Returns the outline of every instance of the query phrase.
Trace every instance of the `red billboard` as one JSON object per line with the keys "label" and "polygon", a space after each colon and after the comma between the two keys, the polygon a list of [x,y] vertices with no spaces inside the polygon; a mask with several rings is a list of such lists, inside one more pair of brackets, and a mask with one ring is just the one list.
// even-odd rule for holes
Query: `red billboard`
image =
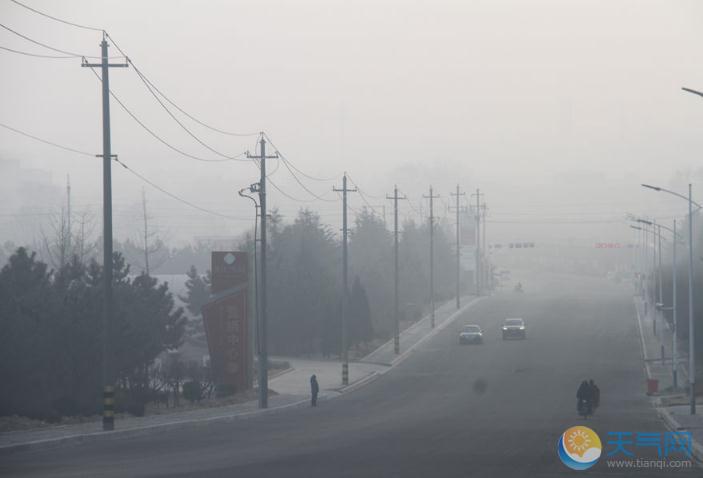
{"label": "red billboard", "polygon": [[203,306],[202,312],[210,356],[213,379],[216,385],[226,387],[234,391],[241,391],[248,387],[249,357],[248,288],[248,257],[246,252],[212,252],[212,294],[209,302]]}
{"label": "red billboard", "polygon": [[213,294],[217,294],[223,291],[242,285],[248,285],[248,253],[236,251],[214,251],[211,255],[211,268],[212,280],[211,289]]}

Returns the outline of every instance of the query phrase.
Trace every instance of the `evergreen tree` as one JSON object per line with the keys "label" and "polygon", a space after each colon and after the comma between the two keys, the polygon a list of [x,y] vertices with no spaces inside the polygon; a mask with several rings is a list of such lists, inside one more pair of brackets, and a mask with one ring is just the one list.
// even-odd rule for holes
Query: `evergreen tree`
{"label": "evergreen tree", "polygon": [[195,266],[192,264],[187,273],[188,278],[186,284],[187,291],[185,296],[179,296],[179,299],[185,303],[188,311],[196,317],[201,316],[201,310],[204,304],[209,300],[210,292],[210,281],[208,273],[203,276],[199,275]]}
{"label": "evergreen tree", "polygon": [[373,337],[373,332],[371,316],[371,312],[367,295],[357,275],[354,280],[350,297],[349,312],[350,326],[349,324],[350,339],[351,345],[358,345],[362,343],[367,343]]}

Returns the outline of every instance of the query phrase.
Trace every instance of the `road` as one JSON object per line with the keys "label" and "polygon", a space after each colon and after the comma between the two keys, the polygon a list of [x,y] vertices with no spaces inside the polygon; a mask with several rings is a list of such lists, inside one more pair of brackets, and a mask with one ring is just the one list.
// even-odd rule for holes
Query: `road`
{"label": "road", "polygon": [[[586,424],[600,433],[605,445],[607,431],[665,432],[643,391],[643,375],[639,341],[630,288],[595,279],[550,274],[539,279],[524,277],[525,294],[504,291],[484,300],[415,351],[410,358],[368,386],[313,408],[296,409],[235,422],[190,426],[178,431],[0,456],[0,476],[82,476],[317,477],[502,477],[565,476],[576,473],[559,462],[555,447],[558,437],[571,425]],[[585,422],[575,415],[575,391],[581,379],[594,378],[602,390],[602,403],[595,417]],[[695,476],[701,469],[658,471],[644,469],[630,470],[630,475],[609,468],[603,458],[588,472],[590,476]],[[503,318],[521,315],[528,323],[527,341],[501,341],[499,326]],[[458,346],[457,333],[463,323],[477,323],[486,330],[485,345]],[[636,450],[639,458],[657,458],[654,449]]]}

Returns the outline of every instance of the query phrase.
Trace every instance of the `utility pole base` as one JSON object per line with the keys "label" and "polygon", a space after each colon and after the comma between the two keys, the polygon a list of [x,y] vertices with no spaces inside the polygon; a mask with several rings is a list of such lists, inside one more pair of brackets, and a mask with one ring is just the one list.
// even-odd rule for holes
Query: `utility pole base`
{"label": "utility pole base", "polygon": [[114,430],[114,386],[105,386],[103,393],[103,414],[102,421],[103,431],[110,431]]}

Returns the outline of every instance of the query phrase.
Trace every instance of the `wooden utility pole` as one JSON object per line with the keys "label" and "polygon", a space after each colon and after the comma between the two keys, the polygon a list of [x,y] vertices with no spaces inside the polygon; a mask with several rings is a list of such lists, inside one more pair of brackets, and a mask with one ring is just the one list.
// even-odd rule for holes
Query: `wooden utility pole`
{"label": "wooden utility pole", "polygon": [[460,213],[462,209],[460,206],[460,196],[465,196],[466,193],[460,192],[460,186],[456,185],[456,193],[451,193],[451,195],[456,197],[456,269],[456,308],[460,310],[461,302],[461,285],[460,287],[461,277],[460,252],[461,248],[460,239]]}
{"label": "wooden utility pole", "polygon": [[101,68],[102,99],[103,150],[102,155],[96,155],[103,158],[103,265],[104,297],[102,338],[103,344],[102,356],[103,366],[103,415],[102,420],[103,430],[108,431],[114,429],[114,378],[110,360],[111,354],[110,341],[112,337],[111,331],[113,319],[113,292],[112,288],[113,272],[112,190],[111,173],[111,162],[113,158],[111,151],[110,116],[109,100],[110,96],[109,79],[109,67],[128,67],[128,63],[120,64],[109,64],[108,47],[104,31],[101,44],[101,63],[90,64],[84,58],[81,67]]}
{"label": "wooden utility pole", "polygon": [[258,156],[247,153],[247,157],[258,161],[260,172],[260,182],[253,188],[259,193],[260,215],[260,233],[261,249],[259,254],[261,290],[258,295],[260,300],[257,327],[257,333],[259,346],[258,351],[258,368],[259,408],[268,408],[268,364],[267,341],[267,279],[266,275],[267,229],[266,176],[266,159],[273,159],[278,158],[278,154],[266,156],[266,141],[263,131],[260,136],[260,152]]}
{"label": "wooden utility pole", "polygon": [[433,195],[433,189],[430,185],[429,191],[429,195],[422,197],[429,199],[429,222],[430,244],[430,292],[431,314],[431,328],[435,328],[435,304],[434,281],[434,216],[433,199],[441,197],[438,195]]}
{"label": "wooden utility pole", "polygon": [[398,251],[399,241],[398,218],[398,199],[407,199],[406,195],[399,198],[397,184],[394,188],[394,192],[393,196],[385,196],[394,201],[394,351],[397,356],[400,352],[399,302],[399,258]]}
{"label": "wooden utility pole", "polygon": [[333,187],[333,191],[342,192],[343,198],[343,283],[342,306],[342,385],[348,385],[348,344],[347,321],[348,293],[348,244],[347,195],[348,192],[357,192],[356,188],[350,190],[347,186],[347,177],[346,172],[343,174],[342,188],[340,189]]}

